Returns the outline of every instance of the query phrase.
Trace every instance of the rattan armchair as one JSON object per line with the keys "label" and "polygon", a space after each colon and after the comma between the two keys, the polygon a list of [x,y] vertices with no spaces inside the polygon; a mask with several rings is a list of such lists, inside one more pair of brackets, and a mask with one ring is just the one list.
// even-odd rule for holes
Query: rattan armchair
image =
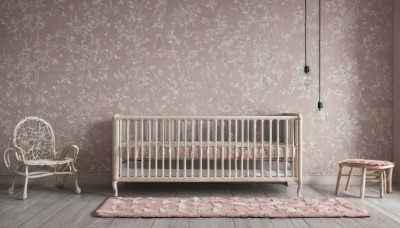
{"label": "rattan armchair", "polygon": [[77,177],[76,160],[80,149],[75,145],[70,145],[64,148],[61,153],[56,153],[55,148],[55,138],[53,130],[50,124],[41,118],[35,117],[27,117],[18,123],[14,130],[13,137],[13,147],[5,150],[4,155],[4,161],[7,168],[10,168],[10,155],[14,154],[17,161],[16,168],[12,180],[12,184],[9,190],[9,194],[13,194],[15,186],[15,179],[17,175],[21,175],[25,177],[24,190],[23,189],[22,199],[27,199],[27,188],[29,179],[37,178],[52,175],[57,175],[57,187],[63,187],[67,175],[72,175],[74,178],[76,192],[78,195],[81,191],[77,181]]}

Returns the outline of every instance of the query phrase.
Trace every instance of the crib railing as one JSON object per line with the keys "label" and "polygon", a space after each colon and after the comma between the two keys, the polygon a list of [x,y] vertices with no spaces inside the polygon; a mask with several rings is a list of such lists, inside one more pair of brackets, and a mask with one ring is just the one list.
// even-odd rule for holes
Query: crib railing
{"label": "crib railing", "polygon": [[299,185],[299,192],[301,187],[302,160],[301,147],[301,137],[302,127],[300,114],[289,114],[265,116],[159,116],[144,117],[126,116],[116,114],[113,119],[113,185],[117,195],[116,185],[117,181],[130,182],[216,182],[224,181],[229,182],[243,181],[278,182],[298,181]]}

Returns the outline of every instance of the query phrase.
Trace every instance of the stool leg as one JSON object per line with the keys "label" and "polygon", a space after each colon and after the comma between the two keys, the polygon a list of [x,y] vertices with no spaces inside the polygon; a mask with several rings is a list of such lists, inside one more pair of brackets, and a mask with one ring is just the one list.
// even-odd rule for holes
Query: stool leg
{"label": "stool leg", "polygon": [[348,175],[348,178],[346,186],[345,191],[348,191],[350,183],[353,170],[353,168],[352,166]]}
{"label": "stool leg", "polygon": [[336,189],[336,193],[334,194],[339,195],[340,189],[340,185],[342,173],[343,165],[340,164],[339,167],[339,171],[337,179]]}
{"label": "stool leg", "polygon": [[383,198],[384,194],[384,177],[383,170],[380,170],[379,174],[380,172],[380,197]]}
{"label": "stool leg", "polygon": [[386,171],[388,171],[387,178],[387,192],[390,193],[392,192],[392,178],[393,168],[390,168]]}
{"label": "stool leg", "polygon": [[366,169],[364,166],[362,169],[361,185],[360,193],[360,197],[361,199],[364,198],[365,189],[366,175]]}
{"label": "stool leg", "polygon": [[387,179],[386,170],[382,170],[383,176],[383,181],[384,191],[383,191],[385,195],[387,192]]}

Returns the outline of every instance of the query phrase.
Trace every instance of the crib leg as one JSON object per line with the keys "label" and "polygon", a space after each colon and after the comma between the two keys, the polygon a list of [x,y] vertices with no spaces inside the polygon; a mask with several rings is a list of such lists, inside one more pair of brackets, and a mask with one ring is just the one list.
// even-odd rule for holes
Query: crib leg
{"label": "crib leg", "polygon": [[301,197],[302,183],[302,181],[298,181],[298,182],[297,197]]}
{"label": "crib leg", "polygon": [[118,189],[117,185],[118,181],[114,181],[113,180],[112,185],[114,192],[114,196],[117,197],[118,195]]}

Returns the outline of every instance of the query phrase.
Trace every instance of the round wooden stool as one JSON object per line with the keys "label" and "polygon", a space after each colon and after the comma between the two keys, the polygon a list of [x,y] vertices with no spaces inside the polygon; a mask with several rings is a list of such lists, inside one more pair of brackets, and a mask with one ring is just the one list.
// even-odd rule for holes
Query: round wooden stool
{"label": "round wooden stool", "polygon": [[[389,161],[374,160],[358,159],[347,159],[339,163],[339,171],[337,180],[336,191],[336,195],[339,195],[341,178],[343,176],[348,176],[348,178],[345,190],[347,191],[349,187],[353,170],[353,168],[361,168],[362,171],[361,180],[360,198],[364,198],[365,186],[366,181],[375,182],[380,183],[380,196],[381,198],[385,195],[383,194],[392,192],[392,176],[394,165],[394,163]],[[350,167],[350,171],[347,175],[342,173],[344,167]]]}

